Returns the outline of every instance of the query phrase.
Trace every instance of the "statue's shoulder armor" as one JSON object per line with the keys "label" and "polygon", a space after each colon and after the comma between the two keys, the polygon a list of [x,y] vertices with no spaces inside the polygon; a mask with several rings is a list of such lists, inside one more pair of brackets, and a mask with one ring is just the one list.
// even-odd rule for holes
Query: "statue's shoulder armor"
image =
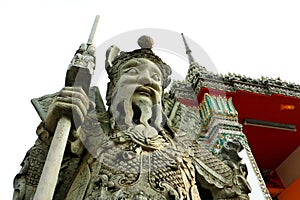
{"label": "statue's shoulder armor", "polygon": [[45,121],[46,116],[48,109],[50,105],[54,99],[58,94],[59,93],[54,93],[52,94],[48,94],[41,97],[32,99],[31,102],[36,110],[38,114],[42,121]]}
{"label": "statue's shoulder armor", "polygon": [[[36,98],[32,99],[31,101],[38,114],[42,121],[45,121],[46,115],[48,111],[48,109],[50,105],[56,96],[60,93],[56,92],[58,93],[49,94]],[[105,107],[98,87],[97,86],[93,86],[92,88],[91,86],[89,93],[89,97],[91,101],[95,102],[96,106],[96,111],[100,113],[105,111]]]}
{"label": "statue's shoulder armor", "polygon": [[163,101],[165,114],[167,116],[169,125],[170,126],[180,135],[187,135],[190,137],[194,138],[198,136],[200,132],[201,128],[201,120],[198,115],[196,110],[191,107],[186,106],[179,101],[170,91],[169,93],[165,93]]}

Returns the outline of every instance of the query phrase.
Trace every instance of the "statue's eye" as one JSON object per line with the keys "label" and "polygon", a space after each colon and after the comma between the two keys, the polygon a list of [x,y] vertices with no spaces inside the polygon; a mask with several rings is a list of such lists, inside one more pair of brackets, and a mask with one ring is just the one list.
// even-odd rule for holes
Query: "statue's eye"
{"label": "statue's eye", "polygon": [[132,67],[133,68],[129,68],[124,71],[124,73],[129,74],[133,74],[131,75],[138,74],[138,70],[136,68]]}
{"label": "statue's eye", "polygon": [[154,74],[150,77],[154,80],[157,81],[161,81],[161,78],[159,74]]}

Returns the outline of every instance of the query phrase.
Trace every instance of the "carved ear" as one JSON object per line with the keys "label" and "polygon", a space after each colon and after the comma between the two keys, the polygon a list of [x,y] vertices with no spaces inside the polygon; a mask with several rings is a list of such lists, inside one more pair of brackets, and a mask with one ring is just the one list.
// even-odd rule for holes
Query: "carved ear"
{"label": "carved ear", "polygon": [[107,68],[112,66],[112,63],[115,58],[116,57],[117,57],[120,51],[120,50],[117,46],[113,45],[111,46],[107,49],[106,54],[105,66],[106,70]]}

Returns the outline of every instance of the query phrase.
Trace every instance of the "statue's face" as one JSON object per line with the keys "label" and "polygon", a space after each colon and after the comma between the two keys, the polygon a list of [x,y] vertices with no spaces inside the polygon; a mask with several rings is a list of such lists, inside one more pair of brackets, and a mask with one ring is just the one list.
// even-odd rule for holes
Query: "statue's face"
{"label": "statue's face", "polygon": [[[122,65],[119,69],[119,79],[112,94],[112,102],[110,110],[115,120],[118,124],[127,124],[127,126],[132,126],[132,123],[138,124],[142,123],[147,124],[150,118],[161,119],[161,109],[162,91],[163,93],[162,84],[162,74],[159,68],[152,62],[146,59],[140,58],[133,58]],[[155,121],[159,124],[158,120]]]}
{"label": "statue's face", "polygon": [[[152,62],[146,59],[132,59],[123,66],[120,71],[120,78],[117,85],[138,85],[134,92],[132,96],[132,103],[136,103],[138,101],[142,101],[150,106],[158,103],[158,97],[161,98],[162,92],[162,75],[160,69]],[[123,88],[126,89],[126,87]]]}

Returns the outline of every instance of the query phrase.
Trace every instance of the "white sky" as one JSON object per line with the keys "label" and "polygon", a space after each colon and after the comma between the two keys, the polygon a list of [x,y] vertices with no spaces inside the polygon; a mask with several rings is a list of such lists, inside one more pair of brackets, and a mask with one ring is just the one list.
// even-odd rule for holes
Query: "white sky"
{"label": "white sky", "polygon": [[300,18],[299,5],[294,1],[262,1],[254,0],[246,2],[238,0],[216,1],[189,1],[164,1],[160,0],[144,1],[133,0],[129,1],[107,1],[103,4],[99,1],[51,1],[51,3],[42,3],[30,0],[25,1],[0,2],[0,29],[1,81],[2,91],[0,108],[1,113],[2,137],[0,144],[1,151],[0,199],[11,199],[13,190],[12,182],[15,175],[20,169],[19,165],[24,157],[27,150],[33,145],[36,138],[35,130],[40,121],[31,104],[30,99],[60,90],[63,86],[66,69],[75,51],[81,43],[86,41],[95,15],[100,14],[100,21],[96,39],[96,46],[110,38],[123,32],[143,28],[159,28],[182,32],[201,46],[211,59],[220,73],[234,72],[253,77],[268,76],[276,78],[280,76],[284,80],[300,83],[299,74],[300,61],[299,57],[300,49],[300,33],[299,24]]}

